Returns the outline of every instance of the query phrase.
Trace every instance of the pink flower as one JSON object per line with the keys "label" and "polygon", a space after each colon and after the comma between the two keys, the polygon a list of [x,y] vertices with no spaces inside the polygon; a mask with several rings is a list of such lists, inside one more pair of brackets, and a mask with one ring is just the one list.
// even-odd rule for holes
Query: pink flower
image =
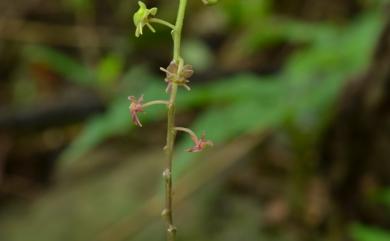
{"label": "pink flower", "polygon": [[132,119],[133,123],[138,126],[141,127],[142,127],[142,125],[139,119],[137,114],[140,113],[144,112],[142,104],[143,100],[143,95],[141,95],[141,96],[138,100],[133,96],[129,96],[128,98],[131,102],[129,109]]}
{"label": "pink flower", "polygon": [[208,146],[213,146],[213,144],[212,142],[205,139],[205,133],[203,133],[200,139],[195,136],[193,136],[192,139],[194,141],[195,145],[191,148],[187,149],[188,152],[199,152],[203,150]]}

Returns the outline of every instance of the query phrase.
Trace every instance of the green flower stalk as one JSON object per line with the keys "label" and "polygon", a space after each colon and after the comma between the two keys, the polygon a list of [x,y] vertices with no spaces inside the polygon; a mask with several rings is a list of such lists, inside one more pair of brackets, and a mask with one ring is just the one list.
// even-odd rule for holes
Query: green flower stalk
{"label": "green flower stalk", "polygon": [[[181,56],[181,47],[182,31],[187,3],[187,0],[179,0],[179,5],[175,24],[174,25],[164,20],[154,17],[157,15],[158,9],[155,7],[148,9],[146,5],[142,2],[138,2],[139,8],[133,17],[134,24],[136,28],[135,35],[137,38],[143,34],[143,29],[146,25],[153,33],[156,32],[151,24],[155,23],[163,25],[172,29],[173,45],[173,58],[168,67],[159,69],[166,73],[165,81],[167,85],[166,91],[169,95],[168,100],[157,100],[143,103],[143,95],[139,98],[132,96],[129,97],[130,103],[129,111],[133,122],[136,126],[142,127],[138,114],[144,112],[144,109],[152,105],[163,105],[167,107],[167,125],[166,144],[164,148],[167,156],[163,176],[165,184],[165,206],[162,212],[162,215],[166,222],[166,235],[168,241],[175,241],[176,235],[176,228],[173,223],[173,207],[172,202],[173,198],[172,183],[172,168],[175,138],[178,130],[188,134],[194,143],[192,148],[187,149],[188,152],[198,152],[202,151],[207,147],[213,145],[213,142],[206,140],[204,132],[200,138],[191,130],[187,128],[175,126],[175,119],[176,99],[179,86],[184,87],[187,91],[191,90],[189,83],[194,71],[191,65],[186,64]],[[212,4],[217,2],[217,0],[201,0],[206,4]]]}

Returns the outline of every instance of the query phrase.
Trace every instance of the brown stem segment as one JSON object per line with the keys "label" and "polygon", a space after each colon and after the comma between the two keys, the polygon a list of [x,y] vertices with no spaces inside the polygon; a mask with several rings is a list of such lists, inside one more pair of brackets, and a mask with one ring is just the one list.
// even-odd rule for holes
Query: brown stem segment
{"label": "brown stem segment", "polygon": [[165,208],[162,214],[166,221],[167,241],[174,241],[175,239],[176,229],[173,224],[173,213],[172,204],[173,200],[172,181],[172,170],[173,154],[176,132],[174,128],[175,124],[175,104],[177,89],[177,85],[173,85],[172,88],[169,107],[168,112],[167,137],[167,143],[166,147],[167,157],[166,168],[163,173],[163,175],[165,182]]}

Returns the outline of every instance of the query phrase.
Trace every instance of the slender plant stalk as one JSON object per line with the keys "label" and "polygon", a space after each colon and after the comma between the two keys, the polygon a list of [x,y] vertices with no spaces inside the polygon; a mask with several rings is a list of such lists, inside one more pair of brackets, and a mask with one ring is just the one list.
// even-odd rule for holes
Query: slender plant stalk
{"label": "slender plant stalk", "polygon": [[[164,172],[165,184],[165,209],[163,213],[166,217],[166,233],[168,241],[174,241],[176,236],[176,228],[173,223],[173,203],[172,180],[172,168],[174,149],[174,145],[176,133],[175,126],[175,116],[176,100],[178,85],[173,82],[171,91],[170,100],[167,119],[168,119],[167,126],[167,140],[166,149],[167,155],[166,168]],[[179,73],[183,66],[183,62],[181,58],[181,36],[187,2],[187,0],[180,0],[178,12],[175,27],[173,34],[174,45],[173,60],[178,64],[179,68]]]}

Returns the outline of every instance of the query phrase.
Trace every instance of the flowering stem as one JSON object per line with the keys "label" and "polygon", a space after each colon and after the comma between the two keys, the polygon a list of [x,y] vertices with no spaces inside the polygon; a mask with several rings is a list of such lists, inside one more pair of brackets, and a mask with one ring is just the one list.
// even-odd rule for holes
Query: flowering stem
{"label": "flowering stem", "polygon": [[172,29],[173,30],[175,30],[175,25],[172,24],[164,20],[157,18],[151,18],[150,17],[149,22],[152,22],[160,24],[168,27]]}
{"label": "flowering stem", "polygon": [[[176,229],[173,223],[173,213],[172,202],[173,198],[172,185],[172,170],[173,154],[175,138],[176,134],[175,125],[175,105],[177,93],[178,86],[176,83],[172,83],[172,87],[170,93],[170,98],[168,107],[167,126],[167,141],[166,146],[167,160],[165,169],[164,173],[165,185],[165,208],[162,214],[165,218],[166,222],[166,233],[168,241],[175,241],[176,233]],[[180,56],[181,40],[181,36],[187,2],[187,0],[179,0],[179,5],[177,17],[175,27],[174,25],[173,38],[174,43],[173,60],[179,65],[179,72],[183,67],[183,61]]]}

